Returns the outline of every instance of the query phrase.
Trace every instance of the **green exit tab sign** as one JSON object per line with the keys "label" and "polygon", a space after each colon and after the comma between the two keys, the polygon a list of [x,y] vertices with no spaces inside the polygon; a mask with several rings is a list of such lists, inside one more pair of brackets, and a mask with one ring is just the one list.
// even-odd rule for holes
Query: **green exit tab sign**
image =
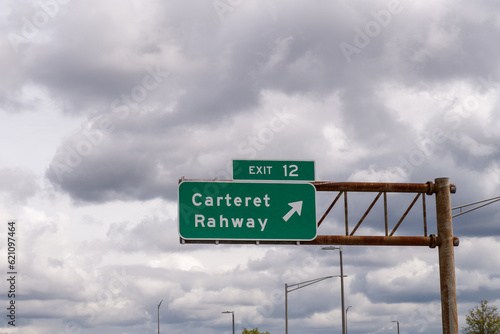
{"label": "green exit tab sign", "polygon": [[287,181],[315,181],[315,172],[314,161],[291,161],[269,160],[233,160],[233,180],[263,180],[278,181],[282,180]]}

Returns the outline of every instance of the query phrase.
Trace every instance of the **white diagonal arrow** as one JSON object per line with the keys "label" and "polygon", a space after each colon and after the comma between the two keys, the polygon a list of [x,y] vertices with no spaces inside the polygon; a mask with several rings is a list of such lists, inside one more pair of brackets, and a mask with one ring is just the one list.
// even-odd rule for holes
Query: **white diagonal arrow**
{"label": "white diagonal arrow", "polygon": [[298,201],[296,202],[292,202],[287,204],[293,208],[282,218],[285,220],[286,223],[294,213],[297,212],[300,217],[301,213],[301,212],[303,201]]}

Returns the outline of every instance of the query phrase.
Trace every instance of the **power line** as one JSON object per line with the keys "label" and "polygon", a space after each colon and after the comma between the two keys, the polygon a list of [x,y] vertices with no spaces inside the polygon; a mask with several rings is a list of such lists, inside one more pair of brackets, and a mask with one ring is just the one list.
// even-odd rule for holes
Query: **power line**
{"label": "power line", "polygon": [[[494,203],[500,201],[500,196],[496,196],[498,197],[495,197],[467,204],[466,204],[452,208],[452,212],[454,210],[460,210],[460,212],[454,215],[452,215],[453,218],[461,215],[478,209],[483,207]],[[477,207],[472,208],[465,211],[462,211],[463,208],[473,205],[478,205]],[[484,203],[486,204],[479,205],[477,204],[482,204],[480,203]]]}

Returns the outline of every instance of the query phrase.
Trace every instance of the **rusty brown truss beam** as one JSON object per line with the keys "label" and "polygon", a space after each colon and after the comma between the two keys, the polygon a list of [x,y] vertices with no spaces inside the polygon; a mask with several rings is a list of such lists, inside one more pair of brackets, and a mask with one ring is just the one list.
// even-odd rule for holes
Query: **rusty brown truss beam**
{"label": "rusty brown truss beam", "polygon": [[[351,245],[374,246],[426,246],[432,248],[439,246],[440,242],[439,237],[432,235],[427,237],[421,236],[355,236],[333,235],[318,235],[314,240],[308,241],[274,241],[264,240],[260,241],[242,240],[186,240],[181,238],[181,244],[251,244],[274,245]],[[453,241],[454,246],[459,246],[459,239],[454,236]]]}
{"label": "rusty brown truss beam", "polygon": [[392,192],[415,193],[424,193],[431,195],[435,193],[434,184],[430,181],[426,183],[392,183],[370,182],[341,182],[319,181],[315,181],[310,183],[312,183],[318,191],[329,191],[374,192]]}
{"label": "rusty brown truss beam", "polygon": [[[320,181],[309,182],[314,185],[317,191],[362,192],[388,192],[411,193],[425,193],[429,195],[432,195],[436,193],[435,184],[431,181],[424,183],[394,183],[372,182],[342,182]],[[223,180],[214,179],[210,180],[195,180],[198,181],[234,181],[232,180]],[[451,193],[455,193],[456,189],[455,185],[451,184],[450,189]],[[194,181],[191,179],[184,179],[184,178],[178,181]]]}

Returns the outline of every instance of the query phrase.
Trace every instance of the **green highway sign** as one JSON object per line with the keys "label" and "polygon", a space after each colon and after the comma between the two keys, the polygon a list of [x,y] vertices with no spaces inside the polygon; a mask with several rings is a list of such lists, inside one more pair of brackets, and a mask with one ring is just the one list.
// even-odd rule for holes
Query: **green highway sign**
{"label": "green highway sign", "polygon": [[316,189],[311,183],[284,183],[216,181],[185,181],[180,183],[178,191],[179,209],[179,232],[182,239],[219,240],[272,240],[305,241],[314,239],[317,233],[316,212]]}
{"label": "green highway sign", "polygon": [[314,161],[289,161],[267,160],[233,160],[233,179],[238,180],[273,180],[277,181],[281,180],[288,181],[315,181],[315,172]]}

